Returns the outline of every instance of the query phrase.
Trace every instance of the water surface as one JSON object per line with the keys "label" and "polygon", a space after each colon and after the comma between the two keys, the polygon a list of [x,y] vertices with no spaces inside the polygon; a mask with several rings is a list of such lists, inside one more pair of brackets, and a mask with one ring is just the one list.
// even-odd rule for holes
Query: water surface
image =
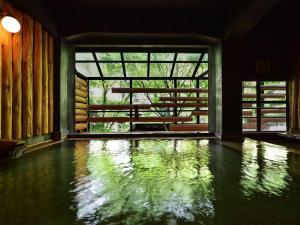
{"label": "water surface", "polygon": [[162,139],[160,140],[119,140],[67,141],[43,151],[32,153],[20,159],[0,164],[0,224],[32,225],[97,224],[196,224],[219,225],[300,225],[300,155],[280,146],[246,139],[236,152],[214,141],[191,139],[182,140],[176,139]]}

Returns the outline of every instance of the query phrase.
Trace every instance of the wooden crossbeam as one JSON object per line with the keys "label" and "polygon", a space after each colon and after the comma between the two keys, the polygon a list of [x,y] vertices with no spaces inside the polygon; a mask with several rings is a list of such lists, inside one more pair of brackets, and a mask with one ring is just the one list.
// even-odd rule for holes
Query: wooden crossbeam
{"label": "wooden crossbeam", "polygon": [[190,114],[193,116],[197,116],[208,115],[208,111],[206,110],[202,111],[194,111]]}
{"label": "wooden crossbeam", "polygon": [[78,83],[86,87],[87,87],[87,82],[86,81],[82,79],[77,77],[76,75],[75,78],[76,83]]}
{"label": "wooden crossbeam", "polygon": [[87,123],[76,123],[75,126],[75,130],[77,131],[82,130],[86,130],[88,126]]}
{"label": "wooden crossbeam", "polygon": [[121,117],[90,117],[89,120],[91,122],[104,122],[102,123],[109,122],[116,122],[120,123],[131,122],[188,122],[193,120],[192,117],[141,117],[137,118]]}
{"label": "wooden crossbeam", "polygon": [[[260,94],[261,98],[285,98],[286,96],[286,94],[261,94],[261,96]],[[242,97],[245,98],[256,98],[256,94],[243,94]]]}
{"label": "wooden crossbeam", "polygon": [[260,86],[261,90],[286,90],[286,86],[261,86],[261,88]]}
{"label": "wooden crossbeam", "polygon": [[150,109],[151,107],[151,105],[143,104],[137,104],[135,105],[91,105],[89,106],[89,110],[126,110],[131,109],[135,110],[136,108],[141,109]]}
{"label": "wooden crossbeam", "polygon": [[75,96],[75,102],[86,103],[87,103],[87,98],[85,97]]}
{"label": "wooden crossbeam", "polygon": [[180,101],[193,101],[195,102],[208,101],[208,98],[206,97],[160,97],[159,100],[162,101],[175,101],[173,102]]}
{"label": "wooden crossbeam", "polygon": [[[286,109],[282,108],[284,109],[261,109],[261,113],[264,114],[279,113],[286,113]],[[251,115],[256,114],[252,111],[243,111],[243,116],[253,116]]]}
{"label": "wooden crossbeam", "polygon": [[88,116],[86,115],[75,115],[75,119],[76,123],[81,122],[87,122],[88,118]]}
{"label": "wooden crossbeam", "polygon": [[178,107],[208,107],[208,104],[206,103],[154,103],[150,105],[153,107],[166,107],[170,108],[173,107],[171,108]]}
{"label": "wooden crossbeam", "polygon": [[286,113],[286,109],[284,108],[282,109],[261,109],[261,113],[267,114],[268,113]]}
{"label": "wooden crossbeam", "polygon": [[82,103],[76,102],[75,104],[75,108],[78,109],[87,109],[88,107],[88,105],[84,103]]}
{"label": "wooden crossbeam", "polygon": [[[272,122],[286,122],[286,118],[273,118],[269,117],[271,118],[261,118],[261,122],[263,123]],[[255,123],[256,122],[256,118],[247,118],[247,122],[251,123]]]}
{"label": "wooden crossbeam", "polygon": [[172,124],[169,126],[169,130],[172,131],[207,131],[208,129],[208,124]]}
{"label": "wooden crossbeam", "polygon": [[75,89],[75,96],[84,97],[84,98],[88,97],[88,93],[77,89]]}
{"label": "wooden crossbeam", "polygon": [[112,88],[112,93],[207,93],[208,91],[208,89],[198,88]]}

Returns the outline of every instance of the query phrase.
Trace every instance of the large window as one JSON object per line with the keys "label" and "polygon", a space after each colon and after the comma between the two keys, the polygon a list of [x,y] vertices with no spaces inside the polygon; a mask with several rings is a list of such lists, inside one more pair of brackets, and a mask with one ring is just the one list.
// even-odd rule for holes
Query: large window
{"label": "large window", "polygon": [[89,79],[116,79],[121,78],[128,79],[157,78],[206,78],[208,74],[208,55],[207,50],[203,49],[198,51],[197,53],[185,53],[177,52],[169,53],[147,52],[77,52],[75,56],[76,64],[76,73]]}
{"label": "large window", "polygon": [[241,83],[243,87],[242,92],[242,118],[243,130],[244,132],[251,131],[286,131],[287,127],[287,83],[284,81],[245,81]]}
{"label": "large window", "polygon": [[[150,49],[142,49],[126,51],[110,51],[104,50],[90,51],[80,50],[75,53],[75,70],[77,75],[89,81],[89,105],[123,105],[124,109],[120,110],[108,109],[89,109],[89,117],[98,118],[105,118],[109,117],[109,121],[119,117],[125,120],[127,118],[147,118],[164,117],[168,118],[173,117],[181,117],[190,118],[190,120],[185,122],[178,122],[178,124],[184,123],[189,124],[203,124],[206,128],[208,125],[208,56],[207,49],[184,50]],[[95,120],[88,125],[91,132],[123,132],[131,130],[138,122],[95,122]],[[115,93],[113,88],[142,89],[200,89],[204,92],[169,92],[161,93],[159,92]],[[144,107],[139,108],[138,112],[133,108],[124,108],[130,105],[142,105],[151,106],[150,108]]]}

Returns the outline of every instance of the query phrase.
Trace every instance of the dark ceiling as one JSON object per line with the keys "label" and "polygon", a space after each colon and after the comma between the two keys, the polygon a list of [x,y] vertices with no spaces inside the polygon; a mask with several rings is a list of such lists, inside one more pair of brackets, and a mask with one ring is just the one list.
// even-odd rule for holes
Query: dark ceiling
{"label": "dark ceiling", "polygon": [[229,9],[232,4],[232,0],[76,0],[46,0],[40,1],[46,8],[63,36],[68,36],[80,33],[91,32],[114,33],[198,33],[211,36],[219,36],[224,26],[224,20]]}
{"label": "dark ceiling", "polygon": [[178,41],[187,44],[194,44],[189,42],[204,40],[203,43],[208,43],[207,40],[216,40],[221,38],[236,37],[241,37],[248,33],[267,14],[276,6],[283,7],[278,3],[287,2],[295,2],[292,0],[29,0],[25,1],[21,0],[10,0],[42,22],[52,34],[53,32],[74,42],[89,43],[94,43],[93,39],[103,43],[110,42],[112,36],[117,38],[116,44],[121,39],[125,37],[129,40],[134,41],[129,44],[136,44],[139,40],[149,36],[159,39],[166,36],[165,41],[169,41],[171,36],[181,39]]}
{"label": "dark ceiling", "polygon": [[49,7],[53,9],[70,10],[82,11],[87,10],[98,10],[103,11],[107,10],[111,11],[120,10],[150,10],[148,9],[159,10],[163,9],[166,10],[190,10],[219,9],[223,9],[227,7],[231,0],[176,0],[75,0],[44,0],[43,2]]}

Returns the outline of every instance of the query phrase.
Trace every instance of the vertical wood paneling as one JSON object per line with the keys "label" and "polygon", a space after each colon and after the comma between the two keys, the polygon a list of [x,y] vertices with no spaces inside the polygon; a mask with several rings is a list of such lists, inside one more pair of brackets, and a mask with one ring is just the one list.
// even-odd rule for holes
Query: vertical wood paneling
{"label": "vertical wood paneling", "polygon": [[[19,32],[12,35],[12,58],[13,56],[12,65],[13,86],[12,93],[12,138],[14,139],[18,139],[22,138],[22,34],[23,33]],[[13,16],[22,24],[22,15],[23,14],[18,11],[13,9],[12,12]]]}
{"label": "vertical wood paneling", "polygon": [[25,14],[23,15],[22,32],[23,39],[22,66],[22,87],[23,91],[22,96],[22,136],[26,138],[33,136],[33,69],[32,71],[33,63],[33,19],[29,15]]}
{"label": "vertical wood paneling", "polygon": [[41,135],[42,131],[42,83],[43,79],[42,72],[42,32],[42,27],[40,23],[35,21],[34,24],[34,44],[33,65],[33,134],[36,135]]}
{"label": "vertical wood paneling", "polygon": [[48,115],[48,119],[49,133],[53,132],[53,76],[54,70],[53,66],[54,48],[54,42],[53,38],[49,35],[48,44],[48,52],[49,70],[49,96]]}
{"label": "vertical wood paneling", "polygon": [[[2,121],[1,119],[2,123],[1,125],[2,129],[2,133],[1,135],[2,139],[11,139],[12,137],[12,83],[12,35],[3,29],[1,27],[1,38],[2,44],[1,42],[2,54]],[[5,4],[3,4],[4,9],[6,9],[9,7]]]}
{"label": "vertical wood paneling", "polygon": [[[2,44],[2,29],[4,29],[0,26],[1,27],[0,30],[0,140],[1,138],[1,134],[2,118],[2,46],[1,48]],[[2,5],[3,1],[1,0],[0,1],[0,6],[2,9]]]}
{"label": "vertical wood paneling", "polygon": [[49,130],[48,125],[48,111],[49,107],[48,102],[48,94],[49,88],[48,90],[49,80],[48,72],[49,74],[48,65],[48,33],[44,31],[43,34],[43,75],[42,94],[42,133],[44,134],[48,134]]}
{"label": "vertical wood paneling", "polygon": [[0,139],[18,139],[31,137],[35,135],[47,134],[53,131],[53,75],[54,39],[45,31],[43,32],[42,26],[39,22],[35,21],[28,15],[22,13],[0,0],[0,8],[11,13],[21,24],[21,32],[14,34],[5,31],[0,25]]}

